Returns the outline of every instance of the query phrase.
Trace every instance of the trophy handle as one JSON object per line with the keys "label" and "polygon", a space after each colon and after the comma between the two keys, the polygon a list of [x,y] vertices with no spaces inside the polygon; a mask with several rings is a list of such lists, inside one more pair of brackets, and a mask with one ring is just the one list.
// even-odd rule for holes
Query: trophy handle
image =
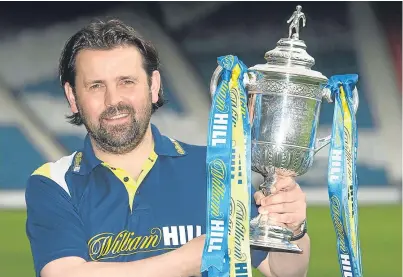
{"label": "trophy handle", "polygon": [[[315,151],[314,149],[315,154],[320,150],[329,144],[331,140],[331,135],[327,136],[326,137],[317,139],[315,146]],[[355,87],[353,91],[353,100],[352,98],[353,103],[354,115],[357,112],[359,104],[359,98],[357,88]],[[329,102],[327,103],[332,103],[333,101],[331,97],[331,92],[329,88],[324,88],[323,91],[322,96]]]}
{"label": "trophy handle", "polygon": [[[213,97],[216,91],[218,83],[222,73],[223,69],[223,67],[219,65],[218,65],[214,72],[213,73],[210,83],[210,91],[211,97]],[[248,89],[249,85],[250,85],[255,83],[256,75],[254,72],[246,72],[248,73],[244,73],[244,76],[243,83],[246,89]]]}
{"label": "trophy handle", "polygon": [[212,97],[213,97],[217,88],[218,82],[221,76],[221,74],[223,70],[222,66],[218,65],[213,74],[210,83],[210,93]]}

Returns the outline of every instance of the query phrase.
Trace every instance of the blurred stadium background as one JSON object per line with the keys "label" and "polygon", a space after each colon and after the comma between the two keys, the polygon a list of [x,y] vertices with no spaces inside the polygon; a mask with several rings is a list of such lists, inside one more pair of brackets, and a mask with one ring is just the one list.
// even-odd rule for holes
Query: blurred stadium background
{"label": "blurred stadium background", "polygon": [[[249,66],[265,62],[263,53],[274,48],[279,39],[288,35],[287,21],[297,4],[301,4],[307,17],[307,26],[301,30],[301,37],[308,45],[307,51],[317,60],[314,68],[329,77],[334,74],[358,73],[360,77],[359,89],[360,103],[357,116],[359,135],[358,159],[360,219],[364,272],[365,277],[402,277],[402,218],[401,214],[402,158],[402,2],[160,2],[1,2],[0,7],[0,231],[0,277],[34,276],[28,241],[25,236],[25,213],[24,192],[25,182],[34,169],[48,161],[54,161],[81,146],[86,129],[71,126],[64,119],[70,110],[58,82],[57,69],[59,55],[66,40],[92,18],[108,16],[119,18],[135,27],[143,36],[154,42],[160,53],[163,66],[162,75],[168,104],[154,115],[153,121],[168,135],[190,143],[205,144],[210,99],[208,89],[211,75],[216,66],[216,57],[228,54],[235,54]],[[298,180],[308,196],[309,230],[312,242],[312,253],[309,277],[341,277],[337,263],[335,238],[329,212],[326,178],[328,147],[317,154],[312,170]],[[330,132],[333,110],[332,104],[323,104],[320,120],[319,134],[323,136]],[[260,180],[260,176],[254,176],[256,185]]]}

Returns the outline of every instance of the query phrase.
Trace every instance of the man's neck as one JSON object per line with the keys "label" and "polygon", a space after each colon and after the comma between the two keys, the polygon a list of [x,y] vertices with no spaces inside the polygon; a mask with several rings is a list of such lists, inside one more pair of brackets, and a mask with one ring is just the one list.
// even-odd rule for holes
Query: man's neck
{"label": "man's neck", "polygon": [[129,173],[132,178],[136,179],[141,172],[144,162],[146,161],[153,150],[154,146],[153,138],[151,128],[151,126],[149,126],[142,140],[137,147],[130,152],[122,155],[114,154],[105,152],[99,149],[95,142],[91,139],[95,155],[97,156],[97,158],[106,163],[112,167],[123,169]]}

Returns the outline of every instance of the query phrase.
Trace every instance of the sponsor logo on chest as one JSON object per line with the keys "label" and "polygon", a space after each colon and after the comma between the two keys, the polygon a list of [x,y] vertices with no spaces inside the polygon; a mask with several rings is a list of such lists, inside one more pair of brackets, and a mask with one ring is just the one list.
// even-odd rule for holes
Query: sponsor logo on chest
{"label": "sponsor logo on chest", "polygon": [[140,253],[173,250],[185,244],[192,239],[201,235],[201,226],[197,225],[182,225],[180,226],[168,226],[151,228],[147,235],[140,235],[128,230],[124,230],[117,233],[100,233],[92,237],[88,242],[88,246],[89,256],[91,260],[103,260],[116,258],[120,256],[126,256]]}

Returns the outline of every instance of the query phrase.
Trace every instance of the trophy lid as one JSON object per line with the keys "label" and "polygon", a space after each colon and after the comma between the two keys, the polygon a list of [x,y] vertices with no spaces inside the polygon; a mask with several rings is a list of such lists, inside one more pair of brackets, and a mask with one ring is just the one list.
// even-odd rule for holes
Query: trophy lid
{"label": "trophy lid", "polygon": [[307,47],[304,41],[299,39],[300,20],[303,19],[303,27],[305,27],[306,22],[306,18],[303,12],[301,12],[302,7],[298,5],[292,16],[286,23],[291,23],[289,26],[289,38],[281,38],[277,43],[276,48],[265,53],[266,64],[258,64],[249,69],[265,72],[280,73],[285,73],[316,79],[320,81],[326,82],[327,78],[319,72],[311,69],[311,68],[315,63],[315,59],[306,52]]}

